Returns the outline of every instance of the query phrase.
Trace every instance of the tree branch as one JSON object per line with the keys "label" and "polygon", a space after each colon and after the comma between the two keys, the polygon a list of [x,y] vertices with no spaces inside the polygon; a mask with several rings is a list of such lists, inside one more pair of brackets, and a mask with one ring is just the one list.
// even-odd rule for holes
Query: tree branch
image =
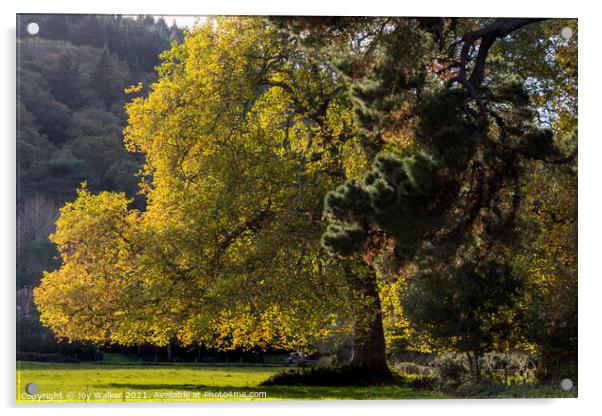
{"label": "tree branch", "polygon": [[[460,41],[452,45],[452,54],[458,44],[462,44],[459,63],[457,67],[459,68],[458,74],[449,81],[448,89],[456,83],[460,84],[466,89],[468,96],[464,103],[465,110],[474,117],[478,116],[484,117],[487,112],[484,103],[478,95],[477,91],[485,78],[485,74],[486,60],[489,52],[496,40],[504,38],[516,30],[533,23],[543,20],[539,18],[498,18],[490,25],[476,31],[470,32],[464,35]],[[472,71],[468,76],[468,68],[469,60],[473,52],[478,46],[478,51]],[[475,101],[480,109],[478,113],[469,107],[470,102]]]}

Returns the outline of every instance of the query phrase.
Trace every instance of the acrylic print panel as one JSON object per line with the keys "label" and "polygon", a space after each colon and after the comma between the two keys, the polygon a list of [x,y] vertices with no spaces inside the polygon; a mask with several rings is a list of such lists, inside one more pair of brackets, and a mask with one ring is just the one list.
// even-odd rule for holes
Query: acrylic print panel
{"label": "acrylic print panel", "polygon": [[417,17],[224,17],[23,14],[17,15],[17,371],[18,403],[253,400],[577,397],[577,23],[574,19]]}

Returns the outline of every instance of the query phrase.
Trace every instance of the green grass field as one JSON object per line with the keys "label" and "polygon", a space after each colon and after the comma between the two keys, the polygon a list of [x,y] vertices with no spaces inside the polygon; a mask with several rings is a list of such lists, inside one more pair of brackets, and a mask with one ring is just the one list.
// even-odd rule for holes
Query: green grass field
{"label": "green grass field", "polygon": [[[340,387],[262,386],[258,385],[273,374],[283,370],[283,367],[186,365],[146,365],[68,364],[17,362],[17,403],[45,402],[108,402],[241,400],[300,400],[345,399],[422,399],[447,398],[442,394],[429,393],[400,386]],[[36,383],[39,387],[36,397],[25,394],[25,388],[28,383]]]}

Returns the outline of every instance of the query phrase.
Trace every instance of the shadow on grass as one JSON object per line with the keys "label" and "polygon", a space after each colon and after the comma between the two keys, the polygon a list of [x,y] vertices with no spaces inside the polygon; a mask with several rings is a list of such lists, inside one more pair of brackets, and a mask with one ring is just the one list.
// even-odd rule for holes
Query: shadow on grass
{"label": "shadow on grass", "polygon": [[340,366],[342,367],[324,368],[317,368],[313,367],[287,370],[274,374],[260,384],[263,386],[282,385],[293,386],[346,386],[352,387],[369,386],[403,386],[407,387],[407,379],[399,375],[388,370],[377,372],[368,369],[349,366]]}

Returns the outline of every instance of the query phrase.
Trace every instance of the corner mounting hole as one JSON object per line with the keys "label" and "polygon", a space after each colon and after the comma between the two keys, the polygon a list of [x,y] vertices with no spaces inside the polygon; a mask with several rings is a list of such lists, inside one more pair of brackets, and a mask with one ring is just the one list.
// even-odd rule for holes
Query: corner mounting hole
{"label": "corner mounting hole", "polygon": [[35,383],[28,383],[25,388],[26,392],[31,395],[32,395],[36,394],[39,390],[39,386]]}
{"label": "corner mounting hole", "polygon": [[561,388],[566,391],[570,391],[573,387],[573,383],[572,380],[567,378],[568,379],[563,379],[560,384]]}
{"label": "corner mounting hole", "polygon": [[38,34],[39,30],[40,29],[38,24],[34,22],[32,22],[27,25],[27,31],[30,35],[34,35]]}
{"label": "corner mounting hole", "polygon": [[561,31],[560,33],[562,38],[567,39],[567,40],[571,38],[573,34],[573,30],[569,27],[564,27]]}

